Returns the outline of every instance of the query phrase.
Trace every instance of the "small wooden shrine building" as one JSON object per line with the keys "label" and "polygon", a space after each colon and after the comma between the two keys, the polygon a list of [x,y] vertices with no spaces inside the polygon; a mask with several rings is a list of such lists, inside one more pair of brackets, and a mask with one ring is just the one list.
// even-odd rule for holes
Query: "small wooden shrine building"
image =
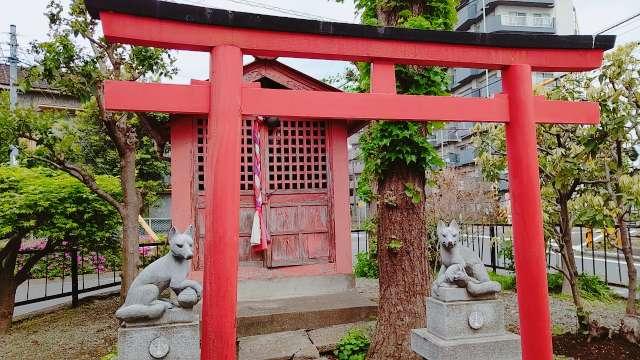
{"label": "small wooden shrine building", "polygon": [[[248,279],[295,276],[347,274],[352,272],[349,204],[347,138],[359,126],[357,122],[276,118],[259,119],[247,116],[243,118],[239,174],[234,175],[240,177],[240,208],[236,210],[240,219],[239,240],[239,279]],[[205,232],[205,171],[207,116],[175,115],[171,125],[172,162],[171,167],[172,200],[171,205],[173,223],[181,229],[195,223],[196,233],[196,249],[193,265],[196,279],[202,275]],[[339,92],[339,90],[298,71],[272,58],[259,58],[244,66],[244,86],[274,89],[305,90]],[[269,239],[266,250],[250,244],[255,212],[255,176],[259,176],[263,206],[263,216]],[[260,154],[257,154],[253,135],[258,135]],[[256,154],[260,159],[260,172],[255,167]]]}

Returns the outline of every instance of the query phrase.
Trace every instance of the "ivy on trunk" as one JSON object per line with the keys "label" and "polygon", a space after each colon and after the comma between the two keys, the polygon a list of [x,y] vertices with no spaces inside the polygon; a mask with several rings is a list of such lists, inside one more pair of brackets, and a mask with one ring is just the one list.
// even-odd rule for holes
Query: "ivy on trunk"
{"label": "ivy on trunk", "polygon": [[[424,191],[427,173],[444,165],[437,152],[428,141],[428,136],[438,126],[432,123],[390,122],[377,121],[369,125],[360,138],[361,159],[364,163],[364,170],[358,184],[358,194],[364,201],[377,201],[377,252],[380,274],[380,299],[377,326],[367,359],[418,359],[417,355],[410,350],[410,329],[424,327],[426,320],[425,298],[428,294],[430,283],[427,248],[427,238]],[[357,0],[356,4],[363,24],[424,29],[451,30],[456,22],[455,0]],[[402,94],[425,95],[446,95],[449,79],[445,69],[432,67],[408,66],[396,66],[397,92]],[[369,91],[370,64],[358,63],[358,91]]]}

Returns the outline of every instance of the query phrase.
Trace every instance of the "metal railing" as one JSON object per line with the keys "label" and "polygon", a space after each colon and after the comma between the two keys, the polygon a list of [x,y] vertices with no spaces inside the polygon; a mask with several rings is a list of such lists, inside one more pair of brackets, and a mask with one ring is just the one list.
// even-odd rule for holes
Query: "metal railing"
{"label": "metal railing", "polygon": [[[80,295],[105,289],[114,288],[121,284],[120,277],[121,262],[120,249],[116,248],[91,251],[69,246],[58,252],[51,253],[39,260],[33,268],[28,279],[17,288],[15,298],[15,307],[62,298],[71,297],[72,306],[77,306]],[[144,243],[139,244],[140,265],[143,267],[164,254],[166,245],[163,241],[162,242]],[[40,248],[27,245],[18,252],[18,264],[24,263],[30,257],[39,252]]]}
{"label": "metal railing", "polygon": [[[572,230],[572,244],[578,272],[582,274],[596,275],[608,284],[618,286],[628,286],[627,266],[620,245],[619,230],[611,228],[606,229],[575,226]],[[511,224],[462,224],[461,229],[461,240],[462,244],[474,250],[486,266],[494,270],[513,270],[513,240]],[[558,245],[555,239],[550,239],[546,248],[547,266],[550,271],[563,267]],[[362,230],[356,230],[351,232],[353,253],[369,251],[369,243],[368,234]],[[640,244],[640,226],[632,225],[627,228],[629,238],[637,249]],[[635,256],[635,267],[640,273],[640,256]]]}

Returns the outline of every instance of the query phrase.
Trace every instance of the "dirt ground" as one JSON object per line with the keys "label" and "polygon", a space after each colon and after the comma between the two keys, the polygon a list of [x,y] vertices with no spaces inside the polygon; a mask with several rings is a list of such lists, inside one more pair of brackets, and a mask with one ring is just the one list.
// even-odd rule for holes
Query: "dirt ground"
{"label": "dirt ground", "polygon": [[575,359],[582,360],[635,360],[640,359],[640,347],[630,343],[624,339],[618,336],[614,336],[610,339],[595,340],[588,342],[587,336],[568,333],[563,335],[553,336],[553,342],[554,352],[559,355],[569,356]]}
{"label": "dirt ground", "polygon": [[116,344],[118,324],[113,315],[118,306],[118,296],[108,298],[92,300],[82,303],[77,309],[66,309],[14,323],[8,335],[0,336],[0,359],[5,360],[63,360],[96,360],[109,353]]}

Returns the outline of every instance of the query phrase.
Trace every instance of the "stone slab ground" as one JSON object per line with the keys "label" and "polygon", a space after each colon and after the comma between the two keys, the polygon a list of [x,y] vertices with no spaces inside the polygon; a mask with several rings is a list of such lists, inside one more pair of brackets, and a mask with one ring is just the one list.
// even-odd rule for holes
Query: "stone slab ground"
{"label": "stone slab ground", "polygon": [[281,332],[262,335],[251,336],[239,338],[239,360],[296,360],[329,359],[328,357],[322,356],[332,353],[341,337],[350,329],[356,327],[372,327],[374,322],[358,322],[360,323],[344,324],[323,328],[308,330],[302,330]]}
{"label": "stone slab ground", "polygon": [[291,298],[257,301],[246,301],[238,303],[238,336],[242,337],[288,331],[320,328],[334,325],[371,320],[377,316],[377,304],[354,289],[338,293],[313,296],[295,297]]}

